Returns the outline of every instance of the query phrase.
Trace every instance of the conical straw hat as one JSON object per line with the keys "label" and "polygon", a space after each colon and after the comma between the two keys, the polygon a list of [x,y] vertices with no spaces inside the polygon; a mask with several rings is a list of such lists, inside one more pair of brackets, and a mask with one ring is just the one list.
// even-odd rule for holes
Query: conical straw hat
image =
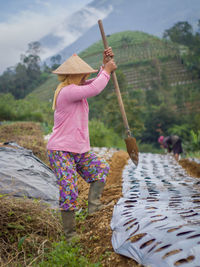
{"label": "conical straw hat", "polygon": [[99,70],[95,70],[91,67],[77,55],[75,53],[55,70],[51,73],[64,75],[67,74],[84,74],[95,73]]}

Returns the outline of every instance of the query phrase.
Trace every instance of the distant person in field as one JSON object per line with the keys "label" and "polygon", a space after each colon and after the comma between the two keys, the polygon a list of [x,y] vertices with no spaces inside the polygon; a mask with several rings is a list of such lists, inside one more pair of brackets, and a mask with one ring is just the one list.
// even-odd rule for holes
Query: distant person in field
{"label": "distant person in field", "polygon": [[162,147],[167,149],[169,153],[172,151],[173,151],[174,156],[177,161],[179,160],[179,157],[182,152],[183,152],[182,145],[182,141],[180,137],[175,135],[170,135],[172,136],[163,137],[165,136],[160,136],[158,140],[158,141],[161,145]]}
{"label": "distant person in field", "polygon": [[55,92],[53,103],[54,117],[54,124],[53,131],[47,145],[48,155],[51,166],[57,178],[60,193],[59,204],[64,229],[67,240],[70,241],[72,237],[76,235],[75,226],[75,213],[78,203],[77,201],[78,195],[77,179],[79,174],[90,186],[88,198],[88,213],[90,214],[100,209],[101,205],[100,198],[109,170],[109,165],[105,160],[98,157],[90,150],[90,146],[88,124],[88,119],[89,109],[87,99],[95,96],[101,93],[104,89],[109,81],[111,72],[116,69],[116,65],[113,59],[112,47],[104,50],[103,57],[103,63],[96,78],[87,80],[91,73],[98,72],[91,67],[77,55],[75,54],[58,67],[53,73],[57,74],[60,82]]}

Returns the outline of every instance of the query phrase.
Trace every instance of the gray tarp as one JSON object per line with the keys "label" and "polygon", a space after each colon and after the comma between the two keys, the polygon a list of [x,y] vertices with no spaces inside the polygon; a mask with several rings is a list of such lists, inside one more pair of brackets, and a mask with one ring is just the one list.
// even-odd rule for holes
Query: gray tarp
{"label": "gray tarp", "polygon": [[111,223],[111,227],[113,231],[112,240],[112,244],[115,252],[129,257],[146,266],[159,267],[185,266],[192,267],[200,267],[200,189],[196,179],[189,176],[170,156],[154,154],[140,154],[140,159],[137,169],[130,160],[123,173],[123,196],[114,207],[113,216]]}
{"label": "gray tarp", "polygon": [[38,199],[44,200],[44,201],[49,203],[53,207],[58,207],[58,200],[59,196],[58,187],[56,182],[56,178],[52,170],[39,159],[33,155],[32,151],[19,146],[14,143],[7,144],[13,147],[5,147],[7,146],[0,147],[0,194],[10,194],[17,197],[23,197],[25,196],[29,198]]}

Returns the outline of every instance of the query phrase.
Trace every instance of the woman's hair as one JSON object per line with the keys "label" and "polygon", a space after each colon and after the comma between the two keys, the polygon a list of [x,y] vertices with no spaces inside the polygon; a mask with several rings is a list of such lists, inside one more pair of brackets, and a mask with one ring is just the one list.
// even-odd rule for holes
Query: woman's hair
{"label": "woman's hair", "polygon": [[71,74],[67,75],[58,75],[58,79],[60,82],[60,83],[57,87],[55,91],[54,96],[52,108],[54,111],[56,107],[56,100],[59,93],[62,88],[67,86],[71,84],[80,85],[82,81],[87,79],[90,75],[91,74]]}

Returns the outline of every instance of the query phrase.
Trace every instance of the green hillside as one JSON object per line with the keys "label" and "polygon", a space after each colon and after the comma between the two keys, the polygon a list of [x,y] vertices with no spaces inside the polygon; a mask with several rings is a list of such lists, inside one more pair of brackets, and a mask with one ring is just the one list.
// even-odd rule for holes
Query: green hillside
{"label": "green hillside", "polygon": [[[118,69],[122,70],[130,86],[131,84],[133,89],[152,89],[152,84],[156,81],[160,81],[163,74],[172,86],[182,83],[190,83],[192,79],[192,75],[185,68],[180,59],[180,49],[178,45],[168,41],[163,40],[151,35],[141,32],[135,32],[127,31],[125,32],[117,33],[107,37],[109,46],[112,46],[115,56],[115,60],[118,66]],[[103,48],[102,41],[99,41],[81,53],[80,56],[93,67],[96,68],[101,65]]]}
{"label": "green hillside", "polygon": [[[192,72],[188,71],[185,66],[181,56],[184,47],[142,32],[133,32],[128,31],[114,34],[108,37],[109,46],[112,46],[115,54],[115,60],[118,66],[117,74],[121,92],[128,119],[131,129],[135,136],[143,142],[156,144],[159,133],[168,134],[174,133],[182,136],[185,140],[189,138],[191,129],[198,130],[200,126],[198,113],[199,109],[200,87],[200,82],[196,77],[194,78]],[[119,111],[117,100],[112,81],[110,81],[106,89],[99,95],[94,98],[88,99],[90,110],[90,120],[98,120],[104,123],[108,127],[113,129],[120,136],[124,134],[124,130],[121,115]],[[42,104],[46,101],[46,106],[44,106],[42,116],[47,113],[46,117],[52,115],[51,105],[55,89],[58,83],[56,75],[50,74],[47,80],[25,98],[29,101],[37,101]],[[101,40],[79,54],[84,60],[95,68],[99,68],[102,63],[102,58],[103,46]]]}
{"label": "green hillside", "polygon": [[29,100],[32,98],[38,98],[39,101],[52,101],[54,93],[55,90],[58,84],[59,83],[56,75],[50,74],[48,79],[42,84],[38,87],[31,93],[28,95],[27,95],[26,99]]}
{"label": "green hillside", "polygon": [[[174,44],[167,42],[163,41],[157,37],[150,35],[146,33],[135,31],[127,31],[123,32],[117,33],[107,36],[108,44],[112,46],[113,50],[117,52],[115,55],[117,59],[121,62],[126,62],[125,58],[132,59],[133,56],[135,61],[143,59],[143,57],[149,58],[149,56],[157,55],[157,56],[165,54],[167,55],[172,53],[173,54],[178,53],[178,48]],[[80,53],[80,56],[84,58],[88,58],[102,52],[103,48],[102,40],[94,44],[87,49]]]}
{"label": "green hillside", "polygon": [[[180,50],[178,45],[168,41],[165,41],[157,37],[141,32],[126,31],[107,36],[109,45],[112,46],[115,56],[115,60],[118,66],[118,69],[122,71],[126,78],[127,82],[132,89],[152,89],[155,83],[160,83],[164,78],[172,86],[183,84],[190,84],[192,81],[192,76],[185,68],[180,59]],[[102,63],[102,57],[103,45],[101,40],[100,40],[79,54],[84,60],[94,68],[98,68]],[[56,75],[50,75],[49,79],[43,84],[34,90],[27,98],[34,96],[43,101],[49,101],[53,96],[54,89],[58,83],[57,80]]]}

